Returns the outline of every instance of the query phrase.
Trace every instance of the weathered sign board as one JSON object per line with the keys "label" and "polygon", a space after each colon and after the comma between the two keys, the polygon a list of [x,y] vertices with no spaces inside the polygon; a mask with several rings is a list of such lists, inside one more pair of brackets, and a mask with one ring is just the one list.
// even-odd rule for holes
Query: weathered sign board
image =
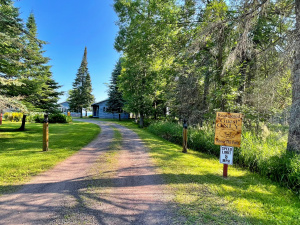
{"label": "weathered sign board", "polygon": [[220,146],[220,163],[224,164],[233,165],[233,155],[234,147],[224,146]]}
{"label": "weathered sign board", "polygon": [[240,147],[241,142],[242,124],[243,115],[239,113],[217,112],[216,119],[215,139],[214,144],[217,145],[227,146]]}

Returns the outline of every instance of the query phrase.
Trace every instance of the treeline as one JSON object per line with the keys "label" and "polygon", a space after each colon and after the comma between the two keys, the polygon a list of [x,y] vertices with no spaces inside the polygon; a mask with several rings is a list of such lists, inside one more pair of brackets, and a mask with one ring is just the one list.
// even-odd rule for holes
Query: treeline
{"label": "treeline", "polygon": [[141,117],[161,115],[165,112],[164,108],[168,107],[171,115],[181,118],[186,118],[190,124],[198,124],[207,120],[217,111],[227,111],[244,113],[250,121],[262,121],[267,120],[273,115],[281,112],[291,105],[291,61],[292,56],[290,34],[295,27],[293,1],[236,1],[229,3],[225,1],[198,1],[188,0],[179,2],[174,0],[133,1],[116,0],[114,6],[119,18],[118,24],[120,29],[115,42],[116,49],[123,53],[122,71],[119,82],[119,86],[126,101],[126,106],[129,111],[139,113]]}
{"label": "treeline", "polygon": [[26,113],[33,111],[52,112],[57,110],[57,101],[62,93],[57,90],[60,86],[54,80],[52,76],[51,68],[48,64],[50,59],[43,56],[44,51],[43,47],[47,42],[37,39],[37,27],[33,13],[30,14],[25,25],[20,18],[18,9],[14,6],[12,1],[8,0],[1,0],[0,3],[0,111],[9,108],[16,109]]}
{"label": "treeline", "polygon": [[296,29],[296,21],[295,2],[290,0],[283,0],[269,1],[265,0],[253,1],[248,0],[238,1],[211,0],[203,1],[187,0],[183,1],[169,0],[115,0],[114,8],[119,18],[118,23],[119,31],[115,41],[115,48],[123,54],[121,75],[118,80],[118,86],[123,95],[126,110],[140,115],[140,125],[143,126],[144,117],[156,118],[167,113],[174,118],[187,119],[190,125],[207,123],[215,117],[215,111],[241,112],[245,115],[245,125],[251,129],[263,121],[269,121],[271,117],[279,115],[283,112],[289,111],[292,103],[292,73],[293,59],[297,48],[296,41],[299,35]]}

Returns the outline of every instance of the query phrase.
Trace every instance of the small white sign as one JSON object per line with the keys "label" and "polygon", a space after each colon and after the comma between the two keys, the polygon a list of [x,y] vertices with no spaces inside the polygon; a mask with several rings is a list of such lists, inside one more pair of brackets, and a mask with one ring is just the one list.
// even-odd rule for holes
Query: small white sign
{"label": "small white sign", "polygon": [[225,164],[233,165],[233,153],[234,147],[224,146],[220,146],[220,163]]}

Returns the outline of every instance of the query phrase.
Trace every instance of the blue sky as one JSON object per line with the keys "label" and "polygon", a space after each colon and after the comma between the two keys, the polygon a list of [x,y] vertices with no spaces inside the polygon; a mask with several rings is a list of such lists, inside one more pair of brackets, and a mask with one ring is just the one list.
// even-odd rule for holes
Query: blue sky
{"label": "blue sky", "polygon": [[113,0],[51,0],[20,0],[15,2],[15,6],[19,8],[21,18],[26,22],[30,13],[34,12],[38,30],[38,38],[50,43],[44,46],[44,56],[51,58],[50,65],[52,65],[52,71],[54,80],[63,86],[61,90],[67,92],[61,97],[60,102],[65,101],[67,97],[66,93],[71,89],[83,56],[85,45],[87,48],[88,66],[92,81],[93,93],[97,102],[107,98],[107,87],[104,83],[109,83],[112,71],[120,55],[113,47],[118,28],[115,23],[118,19],[113,9]]}

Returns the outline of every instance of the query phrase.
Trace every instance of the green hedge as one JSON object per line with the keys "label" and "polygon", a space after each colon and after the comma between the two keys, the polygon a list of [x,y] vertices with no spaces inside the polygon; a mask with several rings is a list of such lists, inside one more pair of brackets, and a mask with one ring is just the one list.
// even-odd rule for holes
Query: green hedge
{"label": "green hedge", "polygon": [[[265,135],[263,131],[259,136],[253,132],[247,131],[243,131],[241,148],[235,148],[234,155],[234,163],[247,168],[280,183],[282,185],[286,186],[299,194],[300,188],[300,156],[286,151],[287,138],[287,134],[280,129],[273,131],[266,133]],[[200,129],[194,128],[188,128],[188,148],[215,155],[219,158],[220,150],[220,146],[214,145],[214,127],[205,127]],[[151,132],[171,142],[182,145],[182,133],[183,129],[181,125],[175,123],[159,121],[151,124],[147,129]]]}
{"label": "green hedge", "polygon": [[[49,123],[67,123],[72,122],[72,118],[71,116],[67,116],[63,114],[59,113],[52,113],[54,114],[49,114]],[[44,113],[40,112],[34,112],[29,114],[28,114],[25,121],[30,122],[43,123],[44,119]],[[22,120],[23,116],[23,114],[19,112],[6,112],[3,116],[5,120],[8,120],[12,122],[18,122]]]}

